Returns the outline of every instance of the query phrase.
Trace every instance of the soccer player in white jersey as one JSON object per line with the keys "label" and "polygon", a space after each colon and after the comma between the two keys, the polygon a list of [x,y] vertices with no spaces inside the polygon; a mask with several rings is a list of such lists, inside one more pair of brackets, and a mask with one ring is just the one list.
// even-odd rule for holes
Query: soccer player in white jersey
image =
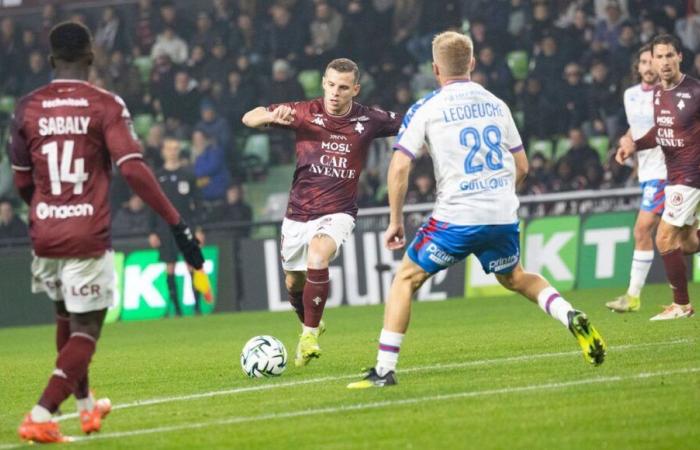
{"label": "soccer player in white jersey", "polygon": [[[638,176],[643,195],[634,230],[635,246],[630,274],[630,280],[627,292],[614,300],[606,303],[607,307],[616,312],[631,312],[640,310],[641,291],[645,284],[654,256],[653,235],[664,211],[666,178],[667,174],[664,153],[658,145],[654,147],[636,152]],[[627,134],[633,139],[639,139],[654,126],[654,108],[653,103],[654,87],[658,82],[658,75],[652,66],[652,55],[651,46],[647,44],[638,51],[635,67],[642,82],[627,89],[624,94],[624,105],[629,127]]]}
{"label": "soccer player in white jersey", "polygon": [[456,32],[448,31],[436,36],[433,42],[433,72],[441,88],[415,103],[406,115],[396,143],[388,175],[389,184],[390,222],[384,236],[386,246],[390,249],[403,248],[405,241],[402,212],[412,160],[423,146],[427,145],[433,159],[438,193],[434,210],[430,219],[417,233],[406,253],[391,286],[380,337],[377,364],[362,380],[348,385],[351,389],[377,387],[396,384],[395,372],[400,347],[409,322],[412,296],[429,277],[472,254],[476,255],[486,273],[494,273],[502,285],[525,296],[567,327],[579,342],[586,360],[595,365],[601,364],[605,356],[605,344],[584,313],[576,310],[540,275],[524,271],[520,264],[518,205],[515,187],[527,175],[528,163],[519,134],[506,104],[479,85],[470,81],[470,74],[474,67],[473,46],[471,38]]}

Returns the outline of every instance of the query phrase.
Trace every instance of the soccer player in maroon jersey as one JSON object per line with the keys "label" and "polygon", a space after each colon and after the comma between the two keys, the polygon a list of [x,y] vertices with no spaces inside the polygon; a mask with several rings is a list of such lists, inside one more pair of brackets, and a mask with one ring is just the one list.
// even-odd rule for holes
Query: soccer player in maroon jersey
{"label": "soccer player in maroon jersey", "polygon": [[324,328],[321,319],[329,289],[328,265],[338,253],[342,244],[352,233],[358,207],[356,203],[358,182],[371,141],[376,138],[397,135],[403,117],[395,113],[367,107],[352,100],[360,92],[359,69],[353,61],[342,58],[331,61],[327,66],[322,83],[324,98],[254,108],[241,119],[245,125],[255,128],[268,125],[295,130],[296,136],[296,151],[297,163],[285,218],[282,227],[281,254],[289,300],[303,325],[295,360],[296,367],[303,366],[321,354],[317,338]]}
{"label": "soccer player in maroon jersey", "polygon": [[697,225],[696,210],[700,201],[700,81],[686,75],[679,70],[682,57],[679,40],[669,35],[661,35],[652,40],[653,63],[662,83],[654,88],[654,126],[642,137],[634,141],[628,136],[623,137],[616,156],[617,161],[622,163],[638,149],[644,149],[659,145],[664,152],[668,174],[668,184],[665,189],[665,209],[657,231],[656,244],[663,259],[668,281],[672,287],[674,302],[650,320],[667,320],[693,316],[694,312],[689,300],[685,254],[695,254],[700,248]]}
{"label": "soccer player in maroon jersey", "polygon": [[108,307],[113,303],[113,253],[111,249],[109,193],[112,163],[117,165],[130,188],[170,224],[175,239],[187,262],[195,268],[202,268],[202,253],[190,230],[164,195],[150,170],[143,161],[141,146],[134,134],[129,112],[120,97],[86,83],[93,58],[91,34],[86,27],[77,23],[65,22],[55,26],[50,33],[50,60],[56,79],[19,100],[11,124],[10,157],[19,194],[29,206],[29,225],[34,255],[32,266],[32,292],[45,292],[55,303],[57,328],[56,339],[58,354],[55,368],[38,402],[27,415],[18,430],[21,439],[39,442],[62,442],[66,440],[51,417],[72,393],[77,399],[82,429],[86,434],[100,430],[102,418],[112,409],[109,400],[95,401],[89,392],[88,369]]}

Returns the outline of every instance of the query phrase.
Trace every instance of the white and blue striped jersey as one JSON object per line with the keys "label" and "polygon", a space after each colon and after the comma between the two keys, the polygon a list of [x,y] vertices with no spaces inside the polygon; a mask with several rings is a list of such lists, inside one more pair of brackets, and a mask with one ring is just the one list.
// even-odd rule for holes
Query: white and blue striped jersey
{"label": "white and blue striped jersey", "polygon": [[515,192],[516,169],[512,153],[523,150],[522,141],[509,109],[504,102],[476,83],[467,81],[457,81],[448,84],[421,99],[411,107],[405,117],[394,148],[414,158],[425,144],[432,158],[437,184],[437,198],[433,213],[435,220],[457,225],[511,224],[516,222],[519,202]]}
{"label": "white and blue striped jersey", "polygon": [[[627,119],[633,139],[637,140],[645,135],[654,125],[653,89],[644,91],[640,83],[627,89],[624,93],[624,106]],[[662,179],[666,179],[667,173],[664,154],[660,147],[657,146],[651,149],[641,149],[636,152],[638,163],[638,177],[640,183],[651,180]]]}

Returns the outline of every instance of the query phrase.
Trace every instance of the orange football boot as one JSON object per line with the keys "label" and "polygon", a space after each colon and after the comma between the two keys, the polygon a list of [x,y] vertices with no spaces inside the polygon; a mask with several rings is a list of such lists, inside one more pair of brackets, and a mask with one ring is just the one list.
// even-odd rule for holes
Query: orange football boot
{"label": "orange football boot", "polygon": [[33,422],[29,413],[25,417],[18,430],[19,435],[22,440],[41,443],[53,443],[68,442],[70,439],[63,436],[60,431],[58,423],[53,421],[43,422]]}
{"label": "orange football boot", "polygon": [[100,431],[102,419],[106,417],[111,411],[111,401],[107,398],[103,398],[95,401],[94,409],[91,411],[84,410],[80,412],[80,419],[82,431],[87,434]]}

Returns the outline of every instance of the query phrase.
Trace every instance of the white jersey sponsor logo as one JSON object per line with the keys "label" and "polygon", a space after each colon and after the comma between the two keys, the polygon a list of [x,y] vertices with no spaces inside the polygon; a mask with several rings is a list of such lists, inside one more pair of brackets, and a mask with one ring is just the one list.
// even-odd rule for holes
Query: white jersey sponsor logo
{"label": "white jersey sponsor logo", "polygon": [[47,108],[66,107],[89,107],[89,103],[87,99],[83,98],[77,98],[79,99],[71,98],[65,98],[63,99],[59,98],[54,99],[42,101],[42,108],[49,109]]}
{"label": "white jersey sponsor logo", "polygon": [[36,207],[36,216],[39,220],[54,219],[66,219],[76,217],[81,217],[92,216],[94,213],[94,209],[93,205],[87,203],[71,205],[49,205],[43,202],[39,202]]}

